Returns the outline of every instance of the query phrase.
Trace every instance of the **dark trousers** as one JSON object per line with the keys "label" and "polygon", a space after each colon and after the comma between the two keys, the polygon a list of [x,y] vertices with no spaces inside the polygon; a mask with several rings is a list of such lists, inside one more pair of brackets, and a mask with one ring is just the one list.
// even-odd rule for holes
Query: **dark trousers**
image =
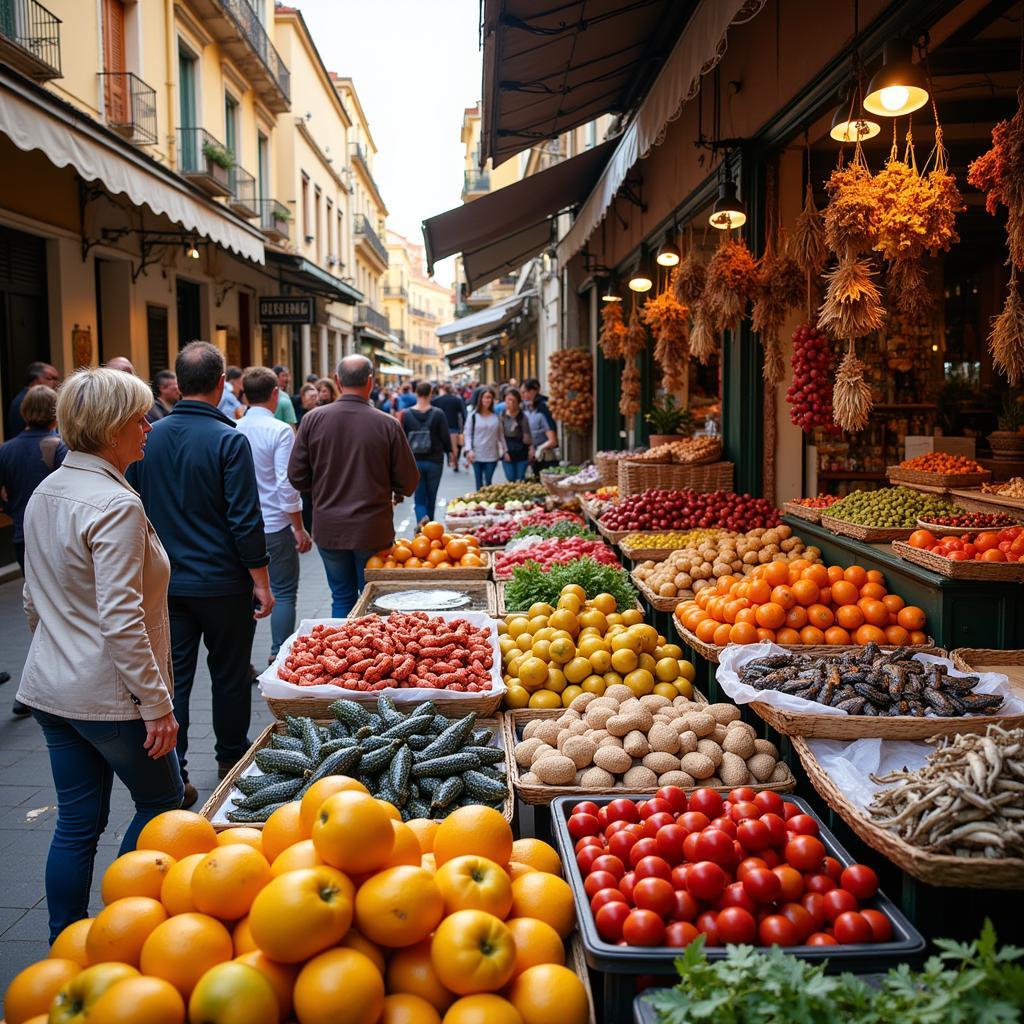
{"label": "dark trousers", "polygon": [[443,473],[443,462],[438,461],[417,459],[416,462],[420,477],[414,496],[415,515],[418,524],[425,518],[429,520],[435,519],[437,494]]}
{"label": "dark trousers", "polygon": [[474,460],[473,465],[475,484],[477,490],[492,483],[497,461],[485,462]]}
{"label": "dark trousers", "polygon": [[169,596],[168,600],[174,679],[174,712],[179,724],[177,752],[182,771],[186,771],[188,743],[189,703],[198,659],[200,640],[204,641],[208,651],[207,662],[212,682],[212,705],[216,760],[223,764],[234,764],[249,747],[248,730],[251,711],[250,659],[255,627],[251,593],[203,597]]}

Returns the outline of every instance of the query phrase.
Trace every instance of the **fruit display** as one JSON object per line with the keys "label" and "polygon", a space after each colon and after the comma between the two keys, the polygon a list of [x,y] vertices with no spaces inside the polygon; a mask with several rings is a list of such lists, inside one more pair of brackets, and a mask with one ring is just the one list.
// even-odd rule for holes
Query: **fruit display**
{"label": "fruit display", "polygon": [[601,525],[613,531],[662,530],[683,530],[701,527],[713,527],[741,531],[779,525],[779,512],[767,499],[725,491],[701,492],[690,490],[671,491],[654,489],[630,496],[621,500],[600,516]]}
{"label": "fruit display", "polygon": [[589,487],[598,483],[600,479],[599,471],[595,465],[590,464],[572,474],[560,477],[557,482],[557,486]]}
{"label": "fruit display", "polygon": [[956,514],[961,510],[943,498],[902,487],[896,487],[867,491],[853,491],[828,508],[828,515],[846,522],[868,527],[887,528],[915,528],[919,518],[928,519],[934,515]]}
{"label": "fruit display", "polygon": [[475,492],[468,493],[455,500],[459,502],[493,503],[503,505],[515,502],[523,502],[528,503],[535,499],[543,499],[547,493],[543,485],[539,483],[528,481],[514,481],[486,485]]}
{"label": "fruit display", "polygon": [[1012,526],[998,531],[986,531],[975,534],[969,533],[955,536],[937,537],[928,529],[920,529],[913,532],[907,542],[912,547],[928,551],[954,561],[970,561],[1004,563],[1024,563],[1024,527]]}
{"label": "fruit display", "polygon": [[525,538],[563,538],[580,537],[595,539],[595,535],[583,524],[575,521],[561,520],[548,525],[521,526],[509,540],[515,541]]}
{"label": "fruit display", "polygon": [[530,562],[538,565],[543,569],[580,558],[586,557],[603,564],[619,566],[619,560],[612,548],[599,539],[573,536],[566,538],[544,538],[526,547],[518,548],[514,551],[497,553],[494,560],[494,579],[510,579],[515,568]]}
{"label": "fruit display", "polygon": [[791,358],[793,378],[786,392],[786,401],[790,408],[790,421],[809,434],[816,428],[835,429],[832,417],[832,398],[831,387],[827,386],[832,378],[831,342],[825,333],[808,324],[802,324],[792,333],[793,351]]}
{"label": "fruit display", "polygon": [[782,645],[922,645],[928,642],[925,612],[886,590],[883,573],[856,565],[847,566],[813,564],[799,558],[791,563],[773,562],[755,568],[747,578],[721,577],[716,586],[703,589],[693,600],[681,602],[676,611],[677,620],[703,643],[717,645],[754,643],[767,640]]}
{"label": "fruit display", "polygon": [[538,603],[556,604],[569,586],[580,592],[581,601],[592,600],[603,594],[609,594],[619,610],[628,610],[635,605],[637,594],[630,580],[629,573],[620,567],[598,562],[588,556],[565,563],[552,565],[547,571],[528,564],[514,568],[511,581],[505,584],[504,597],[505,607],[510,610],[525,610]]}
{"label": "fruit display", "polygon": [[999,495],[999,496],[1017,499],[1024,499],[1024,477],[1012,477],[1010,480],[1002,483],[982,483],[981,488],[982,492]]}
{"label": "fruit display", "polygon": [[927,663],[915,660],[909,650],[901,648],[885,653],[873,641],[860,650],[848,652],[834,659],[796,654],[771,655],[748,662],[738,670],[741,682],[760,690],[774,690],[840,709],[851,715],[923,717],[927,715],[949,717],[973,714],[992,714],[1003,704],[1003,698],[997,694],[974,693],[979,676],[953,676],[949,674],[949,665],[943,662]]}
{"label": "fruit display", "polygon": [[572,806],[566,825],[597,933],[605,942],[644,947],[683,947],[702,936],[706,947],[739,944],[762,946],[856,946],[891,941],[894,933],[891,918],[874,906],[879,881],[873,869],[863,864],[842,865],[821,839],[817,819],[775,792],[739,787],[724,797],[709,787],[688,794],[675,787],[663,787],[650,800],[614,799],[601,806],[590,800]]}
{"label": "fruit display", "polygon": [[492,745],[493,729],[477,727],[477,716],[472,712],[456,720],[448,719],[429,701],[404,714],[387,696],[380,696],[375,711],[343,698],[328,706],[334,720],[326,727],[306,718],[286,717],[286,732],[272,735],[269,744],[256,753],[254,763],[259,772],[239,777],[228,820],[238,823],[262,822],[287,802],[300,799],[321,779],[342,776],[355,778],[367,791],[397,807],[403,821],[413,818],[443,818],[456,808],[473,802],[501,808],[508,793],[502,748]]}
{"label": "fruit display", "polygon": [[586,985],[566,964],[565,942],[576,923],[573,898],[555,849],[538,839],[514,840],[510,824],[494,808],[466,805],[439,823],[423,819],[400,823],[395,806],[370,796],[356,779],[338,777],[328,786],[281,807],[258,837],[244,827],[216,834],[210,822],[188,811],[165,812],[145,825],[136,851],[117,858],[103,876],[105,906],[95,918],[70,925],[54,944],[61,956],[34,963],[15,976],[3,997],[7,1024],[85,1021],[124,1024],[338,1024],[424,1024],[488,1022],[495,1024],[589,1024],[590,1010]]}
{"label": "fruit display", "polygon": [[468,534],[446,533],[443,524],[429,521],[412,539],[399,538],[388,548],[378,552],[367,561],[366,569],[447,569],[485,566],[486,561],[481,552],[478,538]]}
{"label": "fruit display", "polygon": [[448,503],[445,513],[447,519],[467,519],[498,514],[502,515],[522,512],[534,509],[538,501],[534,499],[509,499],[505,500],[493,498],[483,499],[468,499],[463,498]]}
{"label": "fruit display", "polygon": [[705,528],[683,531],[637,532],[626,535],[620,542],[620,547],[627,550],[640,550],[644,549],[661,550],[679,550],[700,545],[704,542],[716,539],[729,532],[717,529]]}
{"label": "fruit display", "polygon": [[808,563],[819,562],[821,551],[815,546],[805,547],[800,538],[794,536],[789,525],[782,524],[771,529],[756,529],[743,534],[722,531],[716,539],[674,551],[663,561],[644,561],[633,569],[634,577],[659,597],[674,597],[683,592],[698,593],[721,578],[739,573],[751,573],[756,567],[773,561],[787,564],[798,559]]}
{"label": "fruit display", "polygon": [[562,522],[583,526],[583,520],[575,513],[564,511],[536,511],[520,517],[479,527],[474,534],[480,544],[486,546],[502,546],[527,527],[552,525]]}
{"label": "fruit display", "polygon": [[792,504],[814,509],[826,509],[830,507],[840,500],[838,496],[829,494],[819,494],[818,496],[812,497],[792,499]]}
{"label": "fruit display", "polygon": [[473,692],[491,690],[493,656],[490,627],[476,627],[465,619],[432,617],[423,611],[408,614],[396,613],[383,617],[371,614],[336,625],[317,624],[310,634],[298,635],[278,665],[278,678],[300,686],[331,685],[346,689],[366,691],[412,687]]}
{"label": "fruit display", "polygon": [[995,530],[1020,525],[1017,519],[1004,513],[996,512],[985,512],[963,511],[957,514],[934,516],[925,521],[931,527],[937,527],[954,528],[960,530],[976,531]]}
{"label": "fruit display", "polygon": [[721,437],[692,437],[682,438],[658,445],[640,454],[630,456],[628,461],[641,463],[693,465],[713,461],[721,456]]}
{"label": "fruit display", "polygon": [[524,613],[510,613],[498,626],[504,678],[509,689],[505,698],[505,708],[566,708],[582,693],[601,695],[612,685],[624,684],[637,696],[654,693],[671,698],[693,696],[694,666],[683,659],[681,647],[671,644],[643,619],[643,613],[635,607],[618,605],[613,595],[601,592],[588,599],[579,584],[569,584],[558,594],[556,605],[536,601]]}
{"label": "fruit display", "polygon": [[682,695],[672,698],[653,692],[637,697],[638,687],[614,683],[601,696],[588,691],[575,698],[560,717],[528,721],[514,750],[521,785],[575,786],[604,790],[616,787],[637,790],[652,790],[659,786],[675,786],[689,789],[701,785],[724,787],[767,783],[790,784],[793,777],[772,743],[758,738],[752,726],[739,721],[740,709],[732,704],[699,704]]}
{"label": "fruit display", "polygon": [[580,471],[581,467],[579,465],[567,464],[554,464],[544,470],[545,473],[553,476],[566,476],[574,474]]}
{"label": "fruit display", "polygon": [[957,454],[933,451],[900,462],[898,468],[912,471],[935,473],[944,475],[975,474],[986,472],[983,466],[973,459]]}
{"label": "fruit display", "polygon": [[552,352],[549,357],[548,387],[550,392],[549,403],[551,416],[570,430],[580,432],[588,430],[593,417],[593,360],[588,348],[568,348]]}

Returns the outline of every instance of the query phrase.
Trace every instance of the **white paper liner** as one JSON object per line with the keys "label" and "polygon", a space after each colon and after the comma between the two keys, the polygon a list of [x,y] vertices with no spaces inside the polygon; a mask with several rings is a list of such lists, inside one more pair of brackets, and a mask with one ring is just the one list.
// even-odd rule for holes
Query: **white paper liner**
{"label": "white paper liner", "polygon": [[923,741],[892,740],[875,738],[865,738],[849,741],[811,738],[806,740],[811,751],[837,787],[856,806],[863,810],[870,804],[878,790],[888,787],[871,782],[870,774],[882,775],[903,769],[915,770],[923,766],[935,746]]}
{"label": "white paper liner", "polygon": [[[448,699],[471,699],[475,696],[482,698],[507,693],[507,688],[501,674],[502,661],[495,620],[485,613],[478,611],[427,612],[430,617],[448,621],[465,620],[476,628],[489,627],[492,653],[492,664],[490,672],[491,688],[478,693],[421,687],[390,687],[372,692],[388,695],[404,703],[429,700],[441,703]],[[305,619],[300,622],[296,631],[283,643],[275,660],[258,678],[261,693],[264,697],[292,699],[302,697],[321,697],[333,699],[353,694],[366,695],[367,691],[358,691],[331,684],[301,686],[278,678],[278,670],[288,656],[295,641],[299,636],[309,634],[316,625],[338,626],[346,623],[347,619],[326,618],[322,619]]]}

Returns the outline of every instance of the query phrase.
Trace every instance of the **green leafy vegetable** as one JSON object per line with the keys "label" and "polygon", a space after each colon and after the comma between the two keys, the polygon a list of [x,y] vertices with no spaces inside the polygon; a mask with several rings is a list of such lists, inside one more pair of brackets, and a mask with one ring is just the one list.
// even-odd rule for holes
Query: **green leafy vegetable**
{"label": "green leafy vegetable", "polygon": [[510,610],[524,610],[538,602],[555,604],[562,588],[569,584],[577,584],[583,588],[589,600],[600,593],[609,593],[615,598],[619,611],[634,606],[637,594],[626,571],[618,567],[600,564],[587,556],[544,570],[535,562],[529,562],[515,568],[512,579],[505,587],[505,605]]}
{"label": "green leafy vegetable", "polygon": [[575,536],[586,537],[595,537],[587,527],[581,524],[565,520],[546,526],[526,526],[517,531],[511,539],[515,539],[525,536],[538,536],[544,538],[567,538]]}

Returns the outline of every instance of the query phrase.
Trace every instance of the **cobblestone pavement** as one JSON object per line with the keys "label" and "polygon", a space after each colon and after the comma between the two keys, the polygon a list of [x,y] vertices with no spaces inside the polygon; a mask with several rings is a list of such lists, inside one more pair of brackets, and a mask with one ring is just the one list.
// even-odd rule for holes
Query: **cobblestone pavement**
{"label": "cobblestone pavement", "polygon": [[[45,861],[57,810],[49,763],[41,731],[32,719],[16,719],[9,713],[30,641],[21,608],[21,580],[0,585],[0,669],[11,673],[11,680],[0,689],[0,996],[13,976],[26,965],[47,955],[47,916],[43,882]],[[217,784],[211,717],[210,678],[202,652],[191,700],[189,776],[200,793],[198,808]],[[126,788],[115,779],[108,827],[101,839],[94,874],[91,913],[96,913],[101,906],[99,887],[103,872],[116,855],[121,840],[134,812]],[[296,620],[330,614],[330,599],[322,564],[315,549],[302,556]],[[438,497],[438,514],[442,512],[446,502],[472,488],[472,474],[463,470],[456,474],[446,467]],[[258,622],[251,661],[260,670],[266,663],[270,647],[269,620]],[[411,498],[395,508],[395,525],[399,535],[411,535],[415,520]],[[272,720],[254,687],[250,739]]]}

